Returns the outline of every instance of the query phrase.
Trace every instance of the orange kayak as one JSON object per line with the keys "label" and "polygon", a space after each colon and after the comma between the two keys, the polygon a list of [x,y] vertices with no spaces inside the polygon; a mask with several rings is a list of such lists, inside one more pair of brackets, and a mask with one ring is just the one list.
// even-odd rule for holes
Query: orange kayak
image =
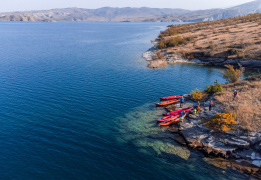
{"label": "orange kayak", "polygon": [[176,118],[176,119],[165,122],[160,124],[160,126],[168,126],[175,123],[179,122],[179,118]]}
{"label": "orange kayak", "polygon": [[178,118],[180,115],[183,115],[181,114],[177,115],[174,116],[173,115],[171,116],[167,116],[163,117],[157,121],[160,122],[164,122]]}
{"label": "orange kayak", "polygon": [[176,100],[172,100],[164,101],[156,104],[159,106],[164,106],[176,103],[180,101],[180,99],[174,99]]}

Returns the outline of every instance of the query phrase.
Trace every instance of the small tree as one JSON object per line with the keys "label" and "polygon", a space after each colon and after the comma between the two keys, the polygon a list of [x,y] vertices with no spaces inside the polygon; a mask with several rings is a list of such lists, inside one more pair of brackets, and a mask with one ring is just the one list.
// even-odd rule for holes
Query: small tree
{"label": "small tree", "polygon": [[194,100],[201,100],[206,94],[202,91],[199,89],[194,89],[196,90],[192,90],[191,94],[191,98]]}
{"label": "small tree", "polygon": [[159,49],[163,49],[167,47],[165,41],[163,40],[164,41],[159,41],[158,43],[158,47]]}
{"label": "small tree", "polygon": [[239,69],[235,69],[233,66],[233,65],[228,64],[230,65],[225,65],[226,68],[228,68],[226,71],[222,71],[223,77],[228,80],[228,81],[233,83],[239,81],[239,79],[243,77],[243,74],[245,70],[246,69],[239,64],[237,65],[239,65]]}
{"label": "small tree", "polygon": [[218,85],[214,85],[206,86],[206,88],[205,92],[209,94],[213,94],[216,93],[224,91],[223,90],[222,85],[220,84],[216,84]]}

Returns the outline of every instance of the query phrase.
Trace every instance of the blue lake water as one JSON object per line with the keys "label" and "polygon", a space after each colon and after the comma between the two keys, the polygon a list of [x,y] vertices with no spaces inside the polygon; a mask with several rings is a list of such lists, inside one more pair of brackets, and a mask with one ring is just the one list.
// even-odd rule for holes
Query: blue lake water
{"label": "blue lake water", "polygon": [[155,39],[159,32],[171,23],[125,23],[91,22],[66,22],[50,23],[0,22],[0,154],[0,179],[170,179],[231,179],[248,178],[232,170],[223,171],[205,162],[202,154],[196,151],[190,151],[174,142],[166,129],[157,128],[156,120],[165,109],[155,107],[155,103],[163,96],[188,93],[197,88],[201,89],[217,80],[221,83],[225,82],[220,75],[220,69],[202,66],[179,64],[160,69],[147,69],[145,61],[141,58],[141,54],[151,47],[150,40]]}

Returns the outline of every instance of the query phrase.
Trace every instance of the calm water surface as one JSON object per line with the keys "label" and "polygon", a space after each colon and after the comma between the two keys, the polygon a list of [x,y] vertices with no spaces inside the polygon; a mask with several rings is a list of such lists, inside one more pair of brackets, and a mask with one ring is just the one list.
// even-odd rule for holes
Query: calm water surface
{"label": "calm water surface", "polygon": [[141,58],[141,54],[152,46],[150,40],[155,39],[160,31],[169,23],[118,23],[78,22],[36,23],[0,22],[0,29],[0,132],[0,173],[1,179],[146,179],[232,179],[249,178],[230,170],[224,171],[206,163],[202,154],[195,151],[191,152],[175,143],[166,129],[157,128],[156,120],[164,110],[154,106],[161,96],[187,93],[196,88],[203,89],[217,79],[220,83],[224,82],[219,73],[219,69],[201,66],[176,64],[162,69],[148,69],[145,62]]}

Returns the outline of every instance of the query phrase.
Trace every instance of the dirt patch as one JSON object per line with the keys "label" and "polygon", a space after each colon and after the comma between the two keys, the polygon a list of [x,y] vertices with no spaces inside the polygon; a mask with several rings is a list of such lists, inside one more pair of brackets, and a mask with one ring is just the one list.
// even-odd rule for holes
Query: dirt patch
{"label": "dirt patch", "polygon": [[[214,100],[221,106],[224,112],[234,113],[237,115],[236,120],[240,128],[251,131],[259,131],[261,128],[261,75],[260,75],[253,78],[251,78],[235,83],[225,84],[223,85],[224,91],[218,95],[214,96]],[[234,98],[233,94],[233,90],[237,90],[238,94],[234,100],[232,99]]]}
{"label": "dirt patch", "polygon": [[159,49],[163,49],[169,54],[176,54],[181,55],[186,58],[191,59],[197,58],[199,59],[212,58],[233,59],[257,59],[261,60],[261,28],[260,24],[261,14],[259,13],[250,15],[222,20],[213,21],[179,25],[172,25],[166,30],[160,33],[158,40]]}

